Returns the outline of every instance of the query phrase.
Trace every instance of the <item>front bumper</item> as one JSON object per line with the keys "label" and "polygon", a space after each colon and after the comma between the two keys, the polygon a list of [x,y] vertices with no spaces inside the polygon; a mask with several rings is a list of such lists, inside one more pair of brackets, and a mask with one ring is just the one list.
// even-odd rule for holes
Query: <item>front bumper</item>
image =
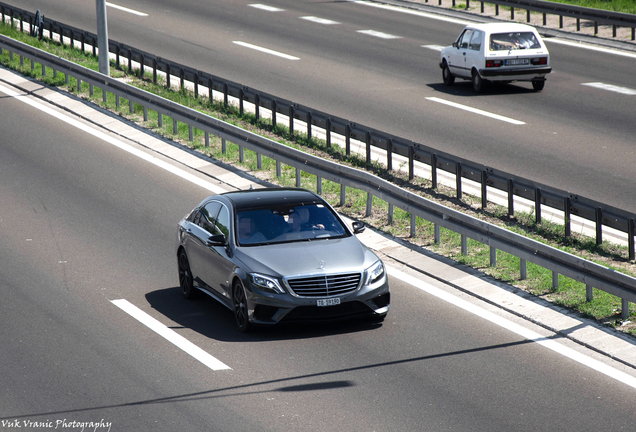
{"label": "front bumper", "polygon": [[372,318],[383,318],[388,313],[390,306],[390,295],[388,281],[386,274],[382,281],[371,287],[363,287],[352,293],[340,296],[340,304],[331,306],[317,306],[317,298],[300,298],[287,294],[278,295],[265,293],[255,290],[247,292],[249,322],[259,325],[274,325],[280,323],[315,322],[328,322],[367,317]]}

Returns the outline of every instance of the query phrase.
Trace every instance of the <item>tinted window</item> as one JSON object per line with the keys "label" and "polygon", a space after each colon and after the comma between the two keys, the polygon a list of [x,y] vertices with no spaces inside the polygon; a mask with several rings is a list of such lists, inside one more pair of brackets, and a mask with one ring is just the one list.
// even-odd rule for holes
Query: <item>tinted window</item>
{"label": "tinted window", "polygon": [[222,205],[220,210],[215,223],[216,229],[217,230],[216,234],[223,234],[227,238],[229,238],[229,230],[230,218],[228,209]]}
{"label": "tinted window", "polygon": [[528,49],[539,49],[541,46],[538,40],[533,32],[509,32],[507,33],[502,33],[492,34],[490,37],[490,51],[502,51]]}
{"label": "tinted window", "polygon": [[266,243],[270,244],[294,241],[303,241],[343,237],[349,235],[345,228],[329,208],[321,204],[302,205],[284,208],[265,208],[239,212],[237,216],[237,240],[240,245],[250,245]]}
{"label": "tinted window", "polygon": [[206,204],[202,210],[201,215],[197,224],[208,232],[214,235],[214,222],[221,207],[221,203],[214,201],[213,202]]}

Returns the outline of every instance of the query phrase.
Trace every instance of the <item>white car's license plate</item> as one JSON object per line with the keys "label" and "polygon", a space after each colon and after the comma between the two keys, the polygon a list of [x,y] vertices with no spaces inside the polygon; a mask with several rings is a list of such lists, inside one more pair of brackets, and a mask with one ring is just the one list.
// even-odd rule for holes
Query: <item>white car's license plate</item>
{"label": "white car's license plate", "polygon": [[333,298],[329,299],[317,300],[317,306],[321,307],[328,306],[338,305],[342,302],[340,298]]}
{"label": "white car's license plate", "polygon": [[514,65],[528,65],[529,63],[529,59],[510,59],[505,61],[505,65],[509,65],[507,66]]}

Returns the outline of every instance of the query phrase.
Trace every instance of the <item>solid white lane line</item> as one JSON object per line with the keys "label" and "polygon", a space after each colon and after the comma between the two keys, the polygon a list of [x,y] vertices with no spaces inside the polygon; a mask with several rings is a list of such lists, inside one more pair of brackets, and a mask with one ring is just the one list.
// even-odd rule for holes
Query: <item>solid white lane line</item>
{"label": "solid white lane line", "polygon": [[272,12],[277,12],[284,11],[284,9],[282,9],[275,7],[262,4],[249,4],[251,7],[267,11]]}
{"label": "solid white lane line", "polygon": [[582,85],[596,88],[623,94],[628,95],[636,95],[636,90],[632,89],[599,82],[595,82],[591,83],[582,83]]}
{"label": "solid white lane line", "polygon": [[115,305],[128,314],[170,342],[213,370],[226,370],[231,368],[188,340],[132,304],[124,299],[110,301]]}
{"label": "solid white lane line", "polygon": [[233,41],[233,43],[238,45],[258,51],[265,53],[283,58],[289,60],[300,60],[300,58],[279,52],[262,47],[250,44],[245,42],[239,41]]}
{"label": "solid white lane line", "polygon": [[0,92],[4,93],[10,96],[60,120],[68,124],[92,135],[97,138],[117,147],[154,165],[180,177],[183,179],[202,187],[218,195],[227,191],[209,182],[199,178],[185,171],[119,140],[53,109],[18,93],[4,86],[0,86]]}
{"label": "solid white lane line", "polygon": [[457,24],[466,25],[473,23],[470,21],[462,20],[418,11],[415,10],[388,5],[375,3],[371,3],[366,1],[354,1],[354,3],[391,11],[428,18],[435,19],[441,21],[449,22]]}
{"label": "solid white lane line", "polygon": [[380,38],[385,39],[400,39],[401,37],[373,30],[359,30],[356,32],[360,33]]}
{"label": "solid white lane line", "polygon": [[611,54],[632,58],[636,59],[636,53],[604,48],[599,46],[591,45],[583,43],[570,41],[556,38],[543,38],[544,42],[554,43],[574,47]]}
{"label": "solid white lane line", "polygon": [[515,333],[524,338],[537,343],[555,352],[631,387],[636,388],[636,378],[629,375],[590,357],[584,354],[578,352],[555,341],[547,338],[533,331],[470,303],[453,295],[398,270],[387,266],[388,274],[397,278],[425,292],[499,326]]}
{"label": "solid white lane line", "polygon": [[123,11],[129,13],[139,16],[144,16],[142,17],[148,16],[148,14],[134,10],[121,6],[112,3],[106,2],[106,6]]}
{"label": "solid white lane line", "polygon": [[425,48],[437,51],[441,51],[444,47],[445,46],[435,45],[421,45],[422,48]]}
{"label": "solid white lane line", "polygon": [[313,22],[325,25],[336,25],[341,23],[334,21],[317,17],[313,16],[305,16],[303,17],[299,17],[302,19]]}
{"label": "solid white lane line", "polygon": [[477,114],[495,119],[517,125],[524,125],[524,122],[506,117],[485,111],[463,105],[435,97],[426,97],[426,99],[435,102],[443,104],[460,109]]}

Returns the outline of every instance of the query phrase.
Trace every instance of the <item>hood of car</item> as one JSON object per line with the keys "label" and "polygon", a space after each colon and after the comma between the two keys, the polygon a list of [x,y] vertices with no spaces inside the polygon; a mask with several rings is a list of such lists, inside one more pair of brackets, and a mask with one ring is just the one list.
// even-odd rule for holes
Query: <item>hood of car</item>
{"label": "hood of car", "polygon": [[361,244],[357,238],[352,236],[347,238],[323,240],[316,240],[269,245],[237,248],[236,257],[245,264],[245,272],[253,272],[278,277],[286,277],[300,275],[320,273],[337,273],[362,271],[374,263],[379,258],[365,246]]}

